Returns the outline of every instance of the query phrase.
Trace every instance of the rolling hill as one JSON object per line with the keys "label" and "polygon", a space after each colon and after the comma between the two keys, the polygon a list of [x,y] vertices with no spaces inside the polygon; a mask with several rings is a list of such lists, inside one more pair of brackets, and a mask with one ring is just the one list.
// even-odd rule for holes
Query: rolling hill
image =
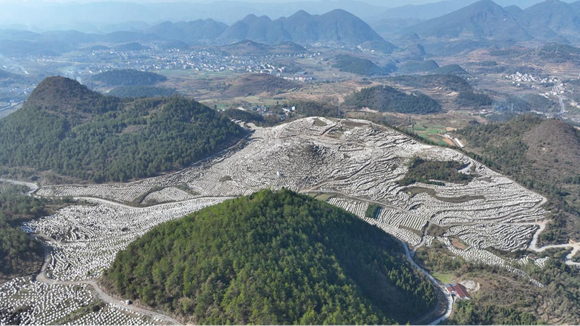
{"label": "rolling hill", "polygon": [[107,86],[150,86],[168,80],[165,76],[154,73],[128,69],[122,69],[120,70],[113,70],[104,72],[94,75],[91,79],[92,81],[101,83]]}
{"label": "rolling hill", "polygon": [[28,168],[40,173],[52,171],[57,174],[92,181],[120,181],[156,175],[161,172],[179,169],[226,147],[232,142],[242,137],[243,131],[225,117],[197,102],[179,97],[130,100],[108,97],[92,91],[73,80],[61,77],[51,77],[44,80],[34,91],[21,109],[0,121],[0,166],[15,168]]}
{"label": "rolling hill", "polygon": [[380,75],[387,74],[389,71],[378,66],[370,60],[356,57],[348,55],[340,55],[335,57],[333,67],[339,69],[340,71],[352,73],[359,75],[367,76],[376,75]]}
{"label": "rolling hill", "polygon": [[354,93],[345,99],[345,104],[361,109],[365,107],[382,112],[393,112],[415,114],[427,114],[439,112],[442,108],[440,104],[428,96],[421,93],[407,94],[392,87],[379,85],[369,88],[365,88],[360,91]]}
{"label": "rolling hill", "polygon": [[345,211],[318,200],[286,190],[275,192],[264,190],[247,197],[230,200],[156,227],[121,251],[105,275],[106,281],[121,295],[165,310],[196,324],[382,324],[405,323],[428,312],[435,302],[435,291],[426,279],[420,278],[407,262],[397,241],[378,228]]}

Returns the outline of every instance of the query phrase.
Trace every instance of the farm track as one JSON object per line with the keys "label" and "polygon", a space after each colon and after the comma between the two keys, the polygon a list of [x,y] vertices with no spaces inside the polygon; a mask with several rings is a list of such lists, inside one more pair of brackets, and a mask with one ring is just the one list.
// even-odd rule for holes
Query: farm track
{"label": "farm track", "polygon": [[[49,278],[46,274],[47,268],[51,260],[51,250],[48,244],[53,243],[59,242],[43,234],[31,234],[30,236],[42,239],[41,243],[45,250],[45,255],[43,264],[40,271],[35,277],[36,281],[52,285],[79,285],[86,284],[92,287],[99,298],[106,303],[117,305],[121,305],[125,309],[143,315],[160,320],[165,324],[176,325],[181,325],[181,323],[173,318],[164,314],[142,307],[135,305],[126,305],[122,304],[122,298],[116,298],[106,292],[99,286],[98,282],[94,279],[78,281],[60,281]],[[30,195],[40,188],[36,184],[8,179],[0,179],[1,182],[27,186],[32,190],[26,194]],[[134,208],[134,207],[102,199],[87,197],[78,197],[74,200],[80,200],[93,201],[128,208]],[[162,204],[158,206],[168,205]]]}
{"label": "farm track", "polygon": [[32,234],[31,236],[39,238],[43,240],[41,243],[45,249],[45,255],[44,262],[39,273],[36,277],[36,281],[52,285],[80,285],[85,284],[91,286],[95,291],[98,296],[103,302],[113,304],[118,306],[121,305],[124,309],[162,321],[164,324],[177,325],[181,325],[181,323],[169,316],[134,304],[128,305],[122,304],[123,298],[116,298],[104,291],[99,285],[97,281],[93,279],[89,280],[75,281],[61,281],[48,278],[46,275],[47,268],[50,263],[51,258],[50,254],[51,250],[49,245],[46,243],[53,243],[57,241],[43,234]]}

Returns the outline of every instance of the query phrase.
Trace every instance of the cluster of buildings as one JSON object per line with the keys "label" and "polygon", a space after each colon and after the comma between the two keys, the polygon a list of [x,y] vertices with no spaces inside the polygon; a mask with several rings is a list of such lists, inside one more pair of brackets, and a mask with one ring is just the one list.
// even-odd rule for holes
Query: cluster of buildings
{"label": "cluster of buildings", "polygon": [[[559,82],[558,77],[540,77],[527,73],[520,73],[518,70],[516,73],[505,75],[505,79],[511,80],[513,85],[517,87],[521,87],[525,83],[536,83],[544,85],[549,84],[554,84]],[[533,84],[530,88],[536,88]]]}

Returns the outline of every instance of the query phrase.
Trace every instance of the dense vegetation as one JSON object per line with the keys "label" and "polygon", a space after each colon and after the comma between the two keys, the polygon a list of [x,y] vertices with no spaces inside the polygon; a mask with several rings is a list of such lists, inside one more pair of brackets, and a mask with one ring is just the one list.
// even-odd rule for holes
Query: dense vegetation
{"label": "dense vegetation", "polygon": [[463,91],[465,92],[460,92],[456,100],[457,105],[461,107],[475,107],[490,106],[493,104],[493,100],[489,96],[485,94],[475,93],[472,91]]}
{"label": "dense vegetation", "polygon": [[46,215],[49,209],[47,200],[22,195],[29,189],[21,186],[16,186],[0,183],[0,280],[10,277],[28,275],[37,271],[41,266],[43,259],[43,250],[41,244],[26,235],[20,227],[23,222]]}
{"label": "dense vegetation", "polygon": [[464,78],[454,75],[434,75],[409,75],[399,76],[388,78],[394,82],[406,86],[420,88],[438,88],[440,87],[450,91],[461,92],[467,92],[472,91],[472,87]]}
{"label": "dense vegetation", "polygon": [[429,282],[419,277],[406,261],[397,241],[379,229],[366,223],[355,216],[321,201],[286,190],[275,192],[265,190],[251,196],[230,200],[194,213],[182,219],[160,225],[119,253],[104,277],[119,294],[172,312],[198,324],[389,324],[395,321],[404,323],[429,311],[435,303],[435,291]]}
{"label": "dense vegetation", "polygon": [[442,182],[460,183],[464,184],[470,182],[475,177],[457,171],[466,167],[463,163],[455,161],[430,161],[424,160],[416,156],[409,165],[409,170],[403,179],[398,182],[400,185],[407,186],[418,182],[428,184],[442,184]]}
{"label": "dense vegetation", "polygon": [[93,76],[91,80],[102,83],[108,86],[136,86],[138,85],[143,86],[154,85],[160,82],[167,81],[166,77],[155,73],[139,71],[130,69],[124,69],[120,70],[115,70],[103,72]]}
{"label": "dense vegetation", "polygon": [[310,101],[295,101],[276,105],[271,108],[273,112],[284,113],[280,110],[284,107],[289,108],[295,107],[294,113],[300,116],[315,117],[339,117],[341,114],[337,105],[330,104],[331,101],[320,102]]}
{"label": "dense vegetation", "polygon": [[[23,108],[0,122],[0,165],[11,167],[28,167],[41,171],[51,170],[59,174],[98,182],[107,181],[124,181],[134,178],[153,176],[160,172],[179,169],[222,149],[230,142],[241,137],[244,132],[225,117],[197,102],[179,97],[132,100],[123,101],[93,93],[70,79],[67,89],[52,89],[51,82],[41,84]],[[42,98],[59,98],[47,107],[38,107],[35,103],[46,103],[34,95],[51,93],[55,94]],[[78,100],[77,93],[91,92],[80,97],[82,101]]]}
{"label": "dense vegetation", "polygon": [[345,104],[361,108],[367,107],[371,109],[383,112],[392,112],[418,114],[427,114],[439,112],[442,108],[440,104],[428,96],[421,93],[407,94],[389,86],[377,86],[369,88],[365,88],[358,92],[355,92],[346,99]]}
{"label": "dense vegetation", "polygon": [[175,89],[151,86],[120,86],[111,90],[108,95],[117,97],[122,98],[130,98],[153,97],[164,97],[173,95],[176,93]]}
{"label": "dense vegetation", "polygon": [[[562,259],[567,250],[551,250],[546,253],[550,258],[547,262],[545,267],[539,267],[533,264],[518,267],[523,269],[531,277],[542,283],[544,287],[538,287],[530,283],[527,278],[523,278],[500,267],[483,264],[468,263],[459,257],[454,257],[440,242],[434,242],[432,248],[422,248],[417,251],[416,258],[419,263],[431,271],[448,277],[455,280],[476,280],[482,285],[471,301],[460,301],[456,303],[449,324],[485,325],[526,324],[580,324],[580,301],[576,298],[580,297],[580,270],[576,267],[565,265]],[[431,225],[426,232],[433,236],[440,235],[443,230]],[[514,259],[529,254],[529,252],[517,252],[508,254]]]}
{"label": "dense vegetation", "polygon": [[466,300],[457,302],[452,319],[449,324],[462,325],[535,325],[540,324],[537,320],[531,313],[518,311],[518,310],[511,307],[501,307],[491,304],[483,304],[477,301],[464,301]]}
{"label": "dense vegetation", "polygon": [[352,73],[365,76],[377,75],[381,75],[389,73],[369,60],[348,55],[340,55],[335,58],[335,63],[332,67],[340,69],[340,71]]}

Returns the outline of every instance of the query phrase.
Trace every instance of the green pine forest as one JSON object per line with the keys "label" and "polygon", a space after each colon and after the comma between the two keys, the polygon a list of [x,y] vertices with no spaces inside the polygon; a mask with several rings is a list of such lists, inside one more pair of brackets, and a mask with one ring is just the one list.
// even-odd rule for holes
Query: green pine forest
{"label": "green pine forest", "polygon": [[205,324],[375,324],[406,323],[431,311],[435,304],[435,290],[428,280],[419,275],[405,259],[399,242],[375,226],[371,226],[350,213],[318,200],[286,190],[275,192],[265,190],[249,196],[230,200],[156,227],[119,253],[109,270],[105,271],[104,282],[122,296],[159,308],[182,317],[184,321]]}
{"label": "green pine forest", "polygon": [[0,121],[0,166],[17,168],[26,167],[41,171],[50,171],[63,175],[94,182],[123,181],[157,175],[162,172],[181,169],[222,149],[243,137],[245,132],[226,117],[195,101],[176,96],[165,98],[141,99],[123,99],[102,96],[71,80],[55,76],[46,80],[38,86],[22,109]]}

